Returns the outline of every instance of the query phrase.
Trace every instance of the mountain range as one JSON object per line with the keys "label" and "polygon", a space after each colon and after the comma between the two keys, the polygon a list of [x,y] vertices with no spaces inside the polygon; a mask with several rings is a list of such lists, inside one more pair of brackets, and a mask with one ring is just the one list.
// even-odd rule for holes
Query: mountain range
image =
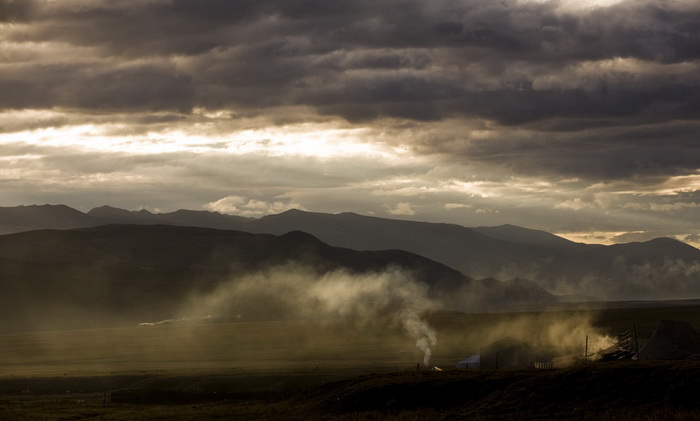
{"label": "mountain range", "polygon": [[[451,268],[418,255],[400,250],[361,251],[329,246],[311,235],[300,231],[292,231],[282,235],[255,234],[239,231],[165,225],[114,225],[61,230],[45,229],[2,235],[0,243],[0,328],[11,329],[134,324],[145,321],[169,320],[196,315],[241,320],[283,319],[300,315],[297,303],[302,288],[312,288],[326,276],[330,276],[334,289],[351,288],[369,280],[369,289],[381,296],[367,299],[383,301],[382,295],[396,295],[390,288],[404,288],[417,291],[412,300],[434,301],[443,309],[466,311],[506,308],[510,305],[555,302],[555,297],[526,280],[497,281],[492,279],[474,280]],[[383,277],[391,278],[391,273],[402,273],[390,284]],[[289,279],[301,285],[289,285],[285,279]],[[222,295],[228,297],[225,303],[220,303]]]}
{"label": "mountain range", "polygon": [[659,238],[651,241],[607,246],[576,243],[546,232],[509,225],[470,228],[458,225],[389,219],[348,213],[330,214],[292,210],[259,218],[248,218],[205,211],[181,210],[169,213],[152,213],[146,210],[130,211],[106,206],[98,207],[86,213],[61,205],[34,205],[0,209],[0,232],[8,233],[46,228],[59,229],[82,228],[113,224],[185,226],[240,231],[255,234],[282,235],[292,231],[303,231],[331,246],[361,251],[400,250],[419,255],[454,269],[473,279],[497,279],[518,282],[530,280],[543,289],[560,296],[579,296],[607,300],[689,298],[700,296],[700,250],[679,241],[668,238]]}

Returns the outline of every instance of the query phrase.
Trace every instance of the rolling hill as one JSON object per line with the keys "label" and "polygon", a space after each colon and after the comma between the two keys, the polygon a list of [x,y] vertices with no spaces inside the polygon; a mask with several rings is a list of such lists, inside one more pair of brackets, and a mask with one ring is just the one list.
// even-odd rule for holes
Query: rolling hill
{"label": "rolling hill", "polygon": [[131,224],[161,224],[202,227],[279,235],[296,230],[307,232],[329,245],[357,250],[374,251],[393,249],[411,252],[451,267],[472,278],[527,279],[534,281],[538,286],[559,295],[593,297],[604,300],[661,299],[700,297],[700,250],[678,241],[666,238],[640,243],[621,244],[609,246],[575,243],[546,232],[509,225],[469,228],[458,225],[399,220],[366,216],[350,213],[328,214],[292,210],[255,219],[203,211],[180,211],[156,214],[146,211],[128,211],[105,206],[83,213],[61,206],[44,205],[13,208],[0,208],[0,229],[4,232],[42,228],[61,228],[95,226],[112,223]]}
{"label": "rolling hill", "polygon": [[[97,227],[68,230],[37,230],[0,236],[0,327],[10,328],[129,324],[180,318],[210,316],[248,320],[279,319],[290,317],[315,317],[308,309],[316,306],[323,315],[343,316],[351,313],[331,313],[324,306],[328,302],[357,300],[354,309],[373,305],[383,311],[390,305],[444,308],[466,311],[556,301],[553,296],[526,281],[518,283],[473,280],[446,266],[415,254],[399,250],[361,251],[330,246],[302,231],[292,231],[281,236],[204,228],[161,225],[106,225]],[[530,286],[536,292],[523,294]],[[311,300],[304,295],[311,289]]]}

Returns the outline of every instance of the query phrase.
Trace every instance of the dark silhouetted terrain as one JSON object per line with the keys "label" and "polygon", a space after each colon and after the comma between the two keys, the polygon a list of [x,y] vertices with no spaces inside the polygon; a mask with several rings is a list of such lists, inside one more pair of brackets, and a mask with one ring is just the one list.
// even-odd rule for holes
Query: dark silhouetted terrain
{"label": "dark silhouetted terrain", "polygon": [[[502,282],[494,280],[475,281],[450,268],[418,255],[399,250],[361,251],[329,246],[307,233],[294,231],[278,236],[229,230],[161,225],[107,225],[73,230],[39,230],[0,236],[0,312],[3,326],[61,326],[61,322],[91,325],[155,321],[182,316],[182,308],[195,296],[228,296],[232,304],[218,303],[216,309],[231,307],[230,312],[246,319],[267,319],[284,318],[293,313],[294,300],[302,288],[313,287],[315,279],[327,273],[341,271],[348,274],[327,288],[358,288],[375,291],[379,300],[393,288],[417,288],[416,296],[422,294],[419,285],[427,286],[425,300],[435,299],[449,308],[464,310],[508,307],[512,304],[551,303],[557,299],[528,281]],[[379,274],[394,270],[401,271],[387,284],[382,278],[365,280],[361,274]],[[246,282],[244,291],[231,290],[242,280]],[[241,293],[253,298],[241,302]],[[251,274],[258,274],[259,278],[248,279]],[[374,282],[369,288],[361,282]]]}
{"label": "dark silhouetted terrain", "polygon": [[363,375],[335,371],[331,372],[239,373],[160,375],[149,374],[96,377],[17,378],[0,380],[0,402],[8,419],[42,419],[49,416],[64,419],[81,419],[91,417],[122,419],[138,418],[177,419],[297,419],[316,420],[341,419],[504,420],[694,420],[700,415],[700,406],[695,392],[700,385],[698,362],[675,363],[638,363],[589,365],[563,370],[415,372],[377,372]]}
{"label": "dark silhouetted terrain", "polygon": [[528,279],[550,292],[563,296],[611,300],[650,299],[674,299],[700,296],[700,250],[673,239],[663,238],[641,243],[633,243],[608,246],[575,243],[549,233],[510,225],[470,228],[457,225],[397,220],[365,216],[352,213],[328,214],[293,210],[256,219],[227,215],[211,212],[182,210],[170,213],[155,214],[147,211],[128,211],[105,206],[96,208],[85,214],[63,206],[44,205],[0,209],[0,232],[10,232],[42,228],[57,228],[61,229],[119,223],[150,225],[161,224],[202,227],[279,235],[296,230],[307,232],[329,245],[357,250],[405,250],[451,267],[472,278]]}

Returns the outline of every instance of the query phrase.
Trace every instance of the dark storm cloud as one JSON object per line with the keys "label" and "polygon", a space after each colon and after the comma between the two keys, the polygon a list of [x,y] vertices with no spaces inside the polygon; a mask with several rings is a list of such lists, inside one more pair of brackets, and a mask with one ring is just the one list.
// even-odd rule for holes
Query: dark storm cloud
{"label": "dark storm cloud", "polygon": [[693,122],[630,126],[614,128],[599,128],[570,132],[536,132],[521,130],[499,132],[485,139],[471,139],[455,140],[454,134],[442,138],[432,137],[424,141],[424,147],[458,158],[470,157],[479,161],[508,167],[518,173],[545,175],[559,175],[563,177],[583,177],[594,181],[613,180],[632,178],[638,184],[655,183],[664,178],[696,173],[700,159],[697,134],[700,130],[700,124]]}
{"label": "dark storm cloud", "polygon": [[36,5],[36,1],[30,0],[0,0],[0,22],[8,22],[12,23],[19,22],[25,22],[31,19],[34,13]]}
{"label": "dark storm cloud", "polygon": [[0,98],[0,108],[50,108],[54,107],[77,108],[91,111],[110,110],[164,110],[189,111],[193,105],[194,94],[190,76],[179,74],[172,66],[149,63],[131,65],[96,63],[88,63],[22,64],[14,66],[0,67],[0,90],[3,94]]}
{"label": "dark storm cloud", "polygon": [[[486,0],[425,2],[402,0],[377,2],[350,0],[330,2],[314,0],[296,1],[287,0],[267,1],[178,0],[173,1],[119,2],[58,2],[44,11],[40,25],[24,33],[29,37],[54,37],[85,45],[98,45],[128,54],[198,54],[214,48],[248,43],[255,36],[274,37],[307,36],[318,49],[398,47],[477,47],[483,50],[501,51],[520,57],[556,60],[593,59],[622,56],[649,59],[680,60],[698,57],[698,6],[689,2],[629,1],[607,8],[578,13],[558,10],[559,2],[529,3],[507,0],[496,2]],[[257,28],[265,28],[266,34],[256,34]]]}
{"label": "dark storm cloud", "polygon": [[[560,115],[601,115],[637,113],[647,103],[671,96],[687,114],[697,110],[697,92],[687,92],[682,84],[670,87],[620,86],[600,75],[598,92],[584,92],[574,89],[531,89],[536,74],[526,72],[513,79],[506,72],[518,63],[546,63],[553,68],[572,65],[581,60],[597,60],[620,57],[669,63],[700,58],[700,6],[686,2],[628,1],[606,8],[577,12],[560,9],[560,2],[531,3],[508,0],[497,2],[489,0],[425,2],[400,0],[378,2],[360,1],[192,1],[178,0],[137,2],[57,2],[45,7],[32,23],[9,37],[16,40],[59,41],[96,48],[104,54],[116,54],[135,59],[167,58],[177,54],[189,57],[188,72],[202,106],[229,104],[252,107],[298,103],[311,105],[352,118],[358,105],[370,106],[369,116],[411,117],[416,102],[427,103],[433,119],[461,113],[513,124]],[[166,77],[165,87],[140,97],[133,92],[116,100],[118,106],[134,106],[149,101],[160,107],[171,102],[190,102],[190,91],[172,91]],[[501,85],[469,90],[470,80],[496,75],[501,77]],[[121,77],[129,91],[129,83],[151,82],[142,71]],[[69,105],[90,107],[100,102],[99,97],[82,102],[67,94]],[[30,76],[32,81],[47,78],[57,70],[49,66]],[[450,66],[465,66],[471,63],[482,63],[476,70],[449,71]],[[18,78],[15,85],[24,87],[32,82]],[[108,108],[111,94],[101,96]],[[15,107],[27,106],[26,102],[15,100]],[[385,74],[386,69],[397,71],[391,76]],[[209,92],[221,91],[210,100]],[[78,71],[75,80],[86,76]],[[52,86],[35,88],[43,92]],[[79,90],[75,97],[87,94]],[[359,77],[353,73],[364,70]]]}
{"label": "dark storm cloud", "polygon": [[[692,1],[627,0],[607,7],[568,7],[565,1],[471,0],[420,1],[416,0],[265,0],[171,0],[117,1],[69,0],[44,3],[1,0],[0,20],[16,22],[2,29],[8,42],[37,49],[35,58],[15,57],[0,66],[0,109],[57,108],[97,111],[189,113],[194,107],[231,110],[236,113],[262,113],[280,107],[308,106],[321,116],[336,116],[369,125],[387,117],[418,122],[486,120],[492,133],[486,140],[472,139],[468,133],[452,133],[416,140],[415,150],[426,154],[439,153],[506,166],[519,173],[555,174],[600,179],[632,177],[666,177],[695,171],[700,154],[694,134],[700,109],[700,2]],[[75,48],[74,57],[61,57],[36,47],[42,43],[53,43],[65,49]]]}

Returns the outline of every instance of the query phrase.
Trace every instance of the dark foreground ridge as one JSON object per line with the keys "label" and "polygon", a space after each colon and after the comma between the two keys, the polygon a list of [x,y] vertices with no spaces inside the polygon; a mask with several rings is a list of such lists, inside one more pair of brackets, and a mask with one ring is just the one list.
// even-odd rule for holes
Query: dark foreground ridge
{"label": "dark foreground ridge", "polygon": [[362,411],[379,412],[422,411],[455,419],[472,419],[476,417],[515,419],[578,419],[583,416],[613,412],[642,412],[665,408],[675,411],[699,411],[700,404],[694,391],[700,386],[700,364],[696,363],[629,363],[625,364],[593,364],[565,370],[546,370],[447,372],[412,374],[405,373],[380,376],[363,376],[336,383],[325,389],[318,403],[326,411],[339,414]]}
{"label": "dark foreground ridge", "polygon": [[700,386],[700,362],[658,362],[596,363],[563,370],[401,372],[363,374],[335,371],[328,372],[313,370],[279,373],[242,371],[228,374],[179,376],[163,375],[117,376],[112,377],[0,379],[0,417],[23,418],[30,413],[37,417],[49,411],[57,417],[88,413],[100,419],[130,415],[137,408],[141,417],[169,417],[179,419],[224,417],[258,419],[276,419],[282,416],[287,419],[435,419],[450,420],[473,419],[535,420],[550,419],[583,420],[606,419],[696,419],[700,414],[700,404],[696,392]]}

